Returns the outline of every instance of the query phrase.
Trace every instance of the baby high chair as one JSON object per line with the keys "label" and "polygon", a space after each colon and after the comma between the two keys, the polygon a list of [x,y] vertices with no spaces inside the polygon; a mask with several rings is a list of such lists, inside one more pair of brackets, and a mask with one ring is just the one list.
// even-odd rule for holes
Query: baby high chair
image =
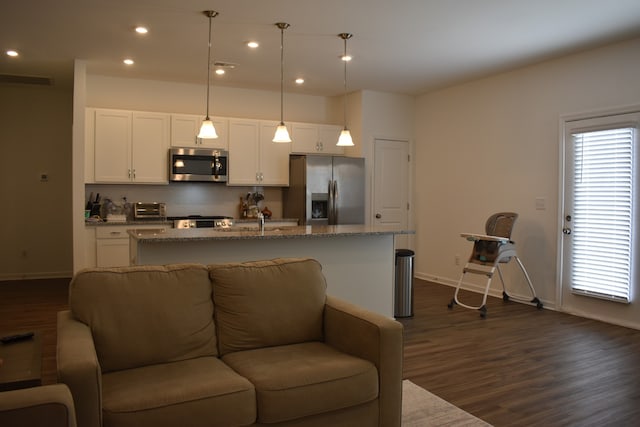
{"label": "baby high chair", "polygon": [[[488,293],[493,275],[497,268],[503,290],[503,300],[508,301],[509,299],[534,304],[539,310],[544,306],[537,297],[529,276],[523,264],[517,255],[514,242],[510,239],[512,230],[518,214],[510,212],[500,212],[490,216],[486,222],[485,227],[486,235],[478,234],[462,233],[461,236],[474,243],[471,255],[463,270],[462,274],[455,290],[454,297],[448,305],[450,310],[456,304],[469,309],[476,309],[480,311],[480,317],[485,318],[487,313],[486,302]],[[512,297],[507,294],[503,277],[499,264],[509,262],[512,258],[515,259],[525,278],[532,296],[532,300],[524,300],[516,297]],[[487,276],[487,281],[481,305],[473,306],[460,302],[458,295],[464,278],[467,273]]]}

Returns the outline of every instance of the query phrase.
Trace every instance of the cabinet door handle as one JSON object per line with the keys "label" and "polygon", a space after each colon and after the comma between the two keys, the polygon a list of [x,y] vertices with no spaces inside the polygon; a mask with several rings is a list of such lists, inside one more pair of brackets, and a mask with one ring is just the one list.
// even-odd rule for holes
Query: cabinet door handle
{"label": "cabinet door handle", "polygon": [[133,178],[135,181],[136,177],[136,172],[134,168],[133,170]]}
{"label": "cabinet door handle", "polygon": [[130,179],[132,174],[131,171],[131,169],[128,169],[128,178]]}

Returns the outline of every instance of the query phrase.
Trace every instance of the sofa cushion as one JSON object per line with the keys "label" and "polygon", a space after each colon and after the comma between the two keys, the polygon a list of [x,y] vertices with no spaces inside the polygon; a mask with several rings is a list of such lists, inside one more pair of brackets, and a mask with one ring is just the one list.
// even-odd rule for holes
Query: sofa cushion
{"label": "sofa cushion", "polygon": [[378,397],[378,376],[377,369],[371,362],[342,353],[323,343],[313,342],[229,353],[221,359],[237,372],[251,381],[256,390],[259,423],[274,423],[355,406],[374,400]]}
{"label": "sofa cushion", "polygon": [[255,390],[250,382],[236,373],[216,357],[204,357],[193,359],[109,373],[103,376],[103,418],[105,427],[116,425],[120,427],[135,426],[215,426],[250,425],[256,421]]}
{"label": "sofa cushion", "polygon": [[213,298],[215,306],[215,316],[220,354],[243,350],[311,341],[322,339],[323,311],[326,298],[326,282],[321,270],[321,266],[317,261],[310,259],[281,258],[267,261],[213,265],[209,266],[213,287]]}
{"label": "sofa cushion", "polygon": [[202,356],[217,356],[217,351],[211,294],[211,284],[206,266],[183,264],[179,265],[88,269],[78,273],[70,283],[69,304],[74,317],[90,327],[101,368],[104,372]]}

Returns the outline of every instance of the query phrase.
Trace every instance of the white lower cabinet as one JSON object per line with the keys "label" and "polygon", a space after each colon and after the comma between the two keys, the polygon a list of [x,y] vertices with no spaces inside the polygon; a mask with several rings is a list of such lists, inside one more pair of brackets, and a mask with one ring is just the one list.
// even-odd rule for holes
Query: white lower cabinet
{"label": "white lower cabinet", "polygon": [[[87,267],[117,267],[130,265],[129,235],[127,231],[131,229],[150,229],[167,230],[170,226],[158,225],[139,225],[110,226],[100,226],[92,227],[96,230],[87,229],[88,236],[90,231],[94,231],[95,239],[95,257],[89,256],[86,257]],[[91,239],[87,237],[87,252],[91,253]]]}

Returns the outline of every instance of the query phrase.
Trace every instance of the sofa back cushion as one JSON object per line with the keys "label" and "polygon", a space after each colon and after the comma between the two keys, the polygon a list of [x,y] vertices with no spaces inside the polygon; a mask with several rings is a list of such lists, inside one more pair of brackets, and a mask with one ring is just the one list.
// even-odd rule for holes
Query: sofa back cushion
{"label": "sofa back cushion", "polygon": [[323,336],[323,313],[326,297],[326,282],[319,263],[311,259],[282,258],[266,261],[213,265],[209,266],[213,287],[213,295],[220,356],[234,351],[320,340]]}
{"label": "sofa back cushion", "polygon": [[144,266],[113,268],[100,268],[83,270],[74,277],[70,285],[69,304],[74,317],[90,327],[96,348],[97,355],[103,372],[118,370],[202,356],[217,356],[217,348],[213,318],[213,304],[211,298],[211,284],[206,266],[187,264],[163,266]]}

